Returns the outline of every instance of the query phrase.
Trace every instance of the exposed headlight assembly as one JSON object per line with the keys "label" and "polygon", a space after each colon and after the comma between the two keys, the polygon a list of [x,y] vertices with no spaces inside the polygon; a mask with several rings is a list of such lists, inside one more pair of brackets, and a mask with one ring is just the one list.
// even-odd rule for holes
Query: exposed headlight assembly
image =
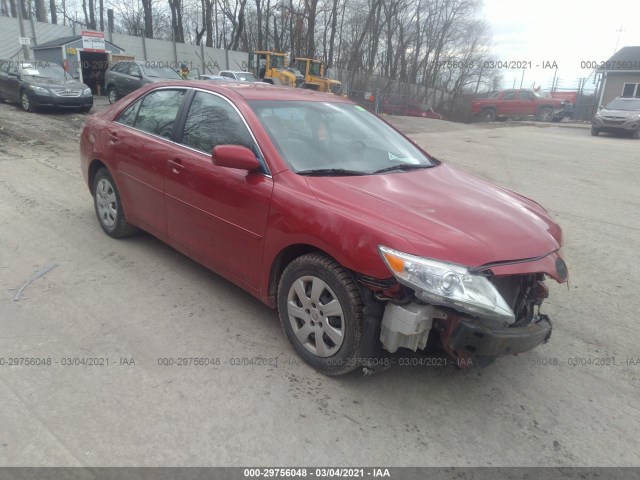
{"label": "exposed headlight assembly", "polygon": [[469,272],[468,268],[464,266],[416,256],[398,251],[384,246],[379,246],[379,251],[386,264],[398,281],[414,289],[417,297],[428,303],[445,306],[476,316],[495,318],[506,321],[510,324],[515,320],[514,313],[491,282],[482,275]]}

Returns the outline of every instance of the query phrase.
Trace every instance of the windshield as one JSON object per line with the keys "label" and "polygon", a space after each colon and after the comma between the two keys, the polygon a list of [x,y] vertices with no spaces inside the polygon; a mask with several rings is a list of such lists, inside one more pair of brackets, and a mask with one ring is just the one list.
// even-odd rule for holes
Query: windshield
{"label": "windshield", "polygon": [[237,80],[242,81],[252,82],[256,82],[257,78],[252,73],[248,72],[236,72],[235,75]]}
{"label": "windshield", "polygon": [[24,62],[21,64],[22,68],[22,73],[27,76],[63,80],[71,78],[59,65],[53,63],[43,62]]}
{"label": "windshield", "polygon": [[311,62],[309,71],[310,75],[317,76],[321,76],[321,63],[317,62]]}
{"label": "windshield", "polygon": [[284,56],[271,56],[270,63],[271,61],[271,68],[283,68],[284,66]]}
{"label": "windshield", "polygon": [[143,69],[147,77],[152,77],[172,79],[181,79],[182,77],[176,72],[170,68],[166,67],[153,67],[144,66]]}
{"label": "windshield", "polygon": [[404,169],[429,167],[437,164],[391,127],[359,105],[344,103],[290,101],[254,100],[249,103],[281,155],[292,171],[303,174],[316,170],[333,174],[345,171],[351,174],[372,174],[385,169],[402,171]]}
{"label": "windshield", "polygon": [[640,99],[637,100],[633,99],[615,99],[608,104],[605,108],[609,110],[639,111],[640,111]]}

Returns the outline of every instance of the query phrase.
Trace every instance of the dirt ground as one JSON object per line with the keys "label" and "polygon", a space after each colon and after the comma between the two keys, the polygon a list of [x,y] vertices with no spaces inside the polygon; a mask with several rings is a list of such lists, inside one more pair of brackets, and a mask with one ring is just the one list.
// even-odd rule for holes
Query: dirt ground
{"label": "dirt ground", "polygon": [[[80,172],[77,139],[85,115],[72,113],[23,113],[16,105],[0,104],[0,453],[0,466],[219,466],[223,465],[428,466],[639,466],[640,384],[639,270],[636,264],[640,247],[640,141],[606,136],[591,137],[585,128],[562,125],[523,124],[461,125],[442,121],[402,118],[391,119],[438,158],[537,200],[562,224],[565,235],[565,256],[570,269],[569,286],[550,283],[551,295],[543,310],[554,320],[552,341],[527,354],[507,358],[483,370],[464,372],[451,367],[395,367],[367,378],[358,373],[328,379],[300,362],[282,334],[276,314],[247,294],[148,235],[117,241],[104,236],[95,219],[91,198]],[[221,358],[218,366],[162,366],[162,358]],[[45,265],[58,265],[26,288],[19,301],[13,301],[19,287]],[[39,359],[43,365],[8,365],[11,358]],[[82,358],[103,359],[101,365],[73,365]],[[265,365],[247,365],[243,358],[269,358]]]}

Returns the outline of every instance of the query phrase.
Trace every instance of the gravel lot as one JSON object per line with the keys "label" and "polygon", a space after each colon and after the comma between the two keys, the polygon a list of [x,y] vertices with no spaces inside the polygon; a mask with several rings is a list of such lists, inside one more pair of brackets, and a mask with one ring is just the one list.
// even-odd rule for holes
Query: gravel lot
{"label": "gravel lot", "polygon": [[[437,157],[537,200],[553,213],[565,231],[565,256],[570,269],[569,287],[550,283],[551,295],[545,309],[555,323],[551,342],[533,351],[478,371],[465,372],[449,367],[397,367],[367,378],[358,373],[329,379],[299,362],[280,329],[277,315],[247,294],[146,234],[116,242],[103,234],[95,219],[91,198],[80,173],[76,138],[85,115],[70,113],[26,114],[11,104],[0,104],[0,358],[52,358],[52,365],[0,365],[0,466],[214,466],[231,465],[420,466],[640,466],[637,440],[640,429],[640,328],[638,324],[640,271],[635,264],[640,250],[640,141],[604,136],[590,138],[588,129],[563,125],[521,124],[462,125],[439,121],[396,117],[392,120]],[[221,366],[160,366],[157,360],[166,357],[221,358]],[[59,266],[25,288],[20,301],[13,301],[17,289],[36,272],[49,263]],[[68,366],[66,358],[107,358],[109,366]],[[233,365],[254,356],[277,360],[277,365]]]}

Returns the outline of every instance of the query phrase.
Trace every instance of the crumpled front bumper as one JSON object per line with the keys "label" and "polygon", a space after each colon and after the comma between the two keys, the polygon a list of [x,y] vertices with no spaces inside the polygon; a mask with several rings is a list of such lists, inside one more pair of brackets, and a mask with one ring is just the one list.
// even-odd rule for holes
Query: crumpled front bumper
{"label": "crumpled front bumper", "polygon": [[523,327],[514,327],[492,328],[472,320],[461,320],[447,340],[447,347],[452,352],[456,352],[458,357],[468,358],[483,357],[496,357],[521,353],[531,350],[550,339],[552,329],[552,325],[548,316],[540,314],[538,321]]}

